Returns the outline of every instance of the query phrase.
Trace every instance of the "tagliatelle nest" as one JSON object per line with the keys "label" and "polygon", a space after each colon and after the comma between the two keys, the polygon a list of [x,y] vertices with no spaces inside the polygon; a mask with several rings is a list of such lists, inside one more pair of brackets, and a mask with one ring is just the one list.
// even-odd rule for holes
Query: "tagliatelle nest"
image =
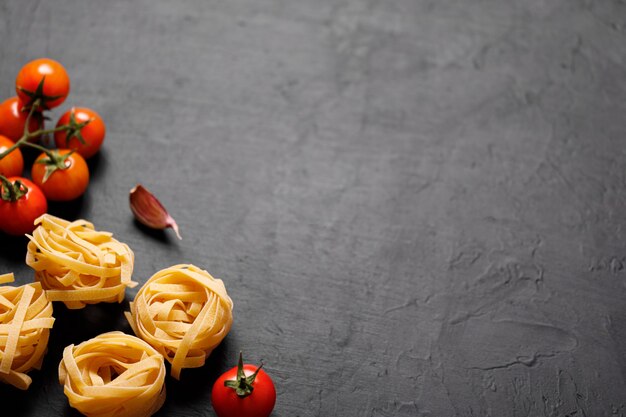
{"label": "tagliatelle nest", "polygon": [[179,380],[181,369],[201,367],[214,348],[223,340],[231,329],[233,302],[227,293],[222,280],[213,278],[208,272],[192,265],[181,264],[167,268],[156,273],[143,285],[130,305],[131,312],[125,314],[136,335],[150,344],[172,364],[171,375]]}
{"label": "tagliatelle nest", "polygon": [[71,406],[87,416],[96,417],[127,417],[150,416],[160,409],[165,400],[165,387],[164,382],[166,372],[163,357],[149,345],[137,337],[115,331],[100,335],[77,345],[70,345],[64,349],[63,358],[59,365],[59,381],[64,387],[64,392]]}
{"label": "tagliatelle nest", "polygon": [[70,309],[84,308],[86,304],[105,302],[120,302],[124,299],[126,287],[133,287],[137,284],[131,280],[134,262],[134,254],[128,246],[114,239],[109,232],[96,231],[92,223],[82,220],[70,222],[45,213],[34,222],[38,225],[29,239],[26,263],[35,270],[35,277],[42,285],[51,301],[62,301]]}
{"label": "tagliatelle nest", "polygon": [[[1,353],[0,370],[0,381],[10,384],[22,390],[28,389],[32,380],[26,373],[33,369],[40,369],[47,348],[50,330],[54,322],[52,305],[39,283],[33,283],[17,287],[9,286],[0,286],[0,349]],[[4,284],[15,280],[13,274],[0,275],[0,284]]]}

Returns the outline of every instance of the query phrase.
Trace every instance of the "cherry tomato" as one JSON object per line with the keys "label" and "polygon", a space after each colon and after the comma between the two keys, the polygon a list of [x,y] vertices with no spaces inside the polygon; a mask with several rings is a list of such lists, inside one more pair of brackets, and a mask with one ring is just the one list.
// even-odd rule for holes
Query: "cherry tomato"
{"label": "cherry tomato", "polygon": [[58,106],[64,101],[69,93],[70,87],[70,81],[67,73],[64,67],[56,61],[48,58],[40,58],[26,64],[19,72],[16,79],[16,92],[20,99],[28,106],[32,105],[36,99],[40,99],[41,103],[40,106],[44,109],[50,109]]}
{"label": "cherry tomato", "polygon": [[[16,194],[13,196],[20,196],[13,202],[8,195],[8,186],[3,179],[0,189],[0,230],[11,235],[22,235],[26,233],[31,233],[34,229],[34,221],[40,216],[47,212],[47,201],[42,191],[33,183],[27,179],[18,177],[11,177],[7,179]],[[18,179],[22,186],[19,186]]]}
{"label": "cherry tomato", "polygon": [[[75,199],[82,195],[86,191],[89,181],[89,171],[86,162],[82,156],[68,149],[59,149],[61,150],[52,151],[55,156],[56,161],[51,161],[47,154],[43,153],[38,156],[33,165],[31,172],[31,176],[34,183],[38,185],[49,200],[56,201],[67,201]],[[47,171],[54,169],[54,170],[46,179]]]}
{"label": "cherry tomato", "polygon": [[[27,111],[22,111],[24,104],[19,98],[15,96],[8,99],[0,104],[0,135],[3,135],[15,142],[21,138],[24,132],[24,127],[27,119],[28,113]],[[42,125],[43,118],[41,113],[35,113],[29,122],[29,132],[33,132],[39,129]]]}
{"label": "cherry tomato", "polygon": [[[61,116],[57,124],[57,128],[62,125],[73,125],[88,122],[85,126],[79,129],[73,129],[69,131],[64,131],[56,132],[54,136],[56,146],[59,148],[76,149],[77,152],[87,159],[96,154],[101,146],[104,139],[106,130],[105,125],[101,117],[92,109],[75,107],[68,111]],[[81,143],[81,137],[85,143]]]}
{"label": "cherry tomato", "polygon": [[213,407],[218,417],[269,417],[274,407],[276,399],[276,393],[274,385],[269,376],[259,367],[248,364],[244,365],[241,354],[238,366],[232,368],[220,376],[213,385],[211,398]]}
{"label": "cherry tomato", "polygon": [[[21,176],[24,168],[24,163],[22,154],[19,148],[17,148],[0,160],[0,175],[3,175],[7,177]],[[0,154],[4,153],[8,149],[15,143],[3,135],[0,135]]]}

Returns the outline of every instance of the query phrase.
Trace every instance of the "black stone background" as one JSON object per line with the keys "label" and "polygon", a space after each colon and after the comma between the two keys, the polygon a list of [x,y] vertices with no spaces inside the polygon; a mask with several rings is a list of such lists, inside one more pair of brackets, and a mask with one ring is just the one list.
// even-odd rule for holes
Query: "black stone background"
{"label": "black stone background", "polygon": [[[252,363],[264,362],[278,389],[275,416],[624,416],[626,412],[626,195],[626,5],[625,1],[313,0],[157,0],[57,1],[1,0],[0,5],[0,96],[13,96],[14,78],[23,63],[44,55],[58,60],[67,67],[73,87],[63,110],[78,104],[98,110],[109,130],[103,152],[90,163],[94,175],[87,195],[75,204],[53,206],[50,211],[68,218],[86,218],[130,245],[136,254],[135,279],[141,283],[158,270],[177,263],[195,263],[224,280],[236,306],[233,330],[203,368],[184,371],[182,381],[167,380],[168,398],[159,416],[212,416],[209,389],[219,374],[234,365],[239,349]],[[116,328],[131,332],[123,317],[124,305],[97,305],[77,312],[55,305],[56,322],[43,368],[27,393],[0,386],[2,416],[73,416],[56,378],[62,347]],[[140,181],[155,193],[178,221],[184,239],[138,227],[127,206],[128,190]],[[20,284],[33,279],[24,262],[25,240],[1,238],[0,272],[14,271]]]}

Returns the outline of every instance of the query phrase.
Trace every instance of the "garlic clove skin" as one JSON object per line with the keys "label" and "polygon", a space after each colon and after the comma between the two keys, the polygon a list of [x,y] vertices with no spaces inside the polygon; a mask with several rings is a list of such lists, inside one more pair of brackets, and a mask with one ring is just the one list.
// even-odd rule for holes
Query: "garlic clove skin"
{"label": "garlic clove skin", "polygon": [[135,217],[139,222],[148,227],[161,230],[169,227],[173,229],[179,239],[182,240],[179,231],[177,223],[175,221],[156,197],[140,184],[137,184],[130,192],[130,207]]}

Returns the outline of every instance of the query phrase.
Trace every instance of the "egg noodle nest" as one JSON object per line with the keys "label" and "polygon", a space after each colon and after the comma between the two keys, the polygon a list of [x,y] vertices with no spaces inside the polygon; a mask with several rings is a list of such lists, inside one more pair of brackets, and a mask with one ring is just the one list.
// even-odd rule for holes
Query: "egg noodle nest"
{"label": "egg noodle nest", "polygon": [[[50,331],[55,320],[52,316],[53,308],[39,282],[16,287],[12,286],[0,286],[0,381],[24,390],[28,389],[32,381],[26,373],[33,369],[40,369],[42,361],[47,349]],[[0,285],[15,281],[13,274],[0,275]]]}
{"label": "egg noodle nest", "polygon": [[147,343],[136,337],[117,331],[105,333],[77,345],[69,345],[64,350],[62,359],[59,365],[59,381],[64,387],[64,392],[72,406],[86,416],[97,417],[127,417],[150,416],[160,409],[164,402],[166,393],[164,383],[166,372],[163,357]]}
{"label": "egg noodle nest", "polygon": [[233,303],[226,291],[223,281],[212,277],[208,272],[193,265],[179,264],[162,270],[153,275],[139,290],[126,315],[135,334],[147,342],[160,352],[171,365],[171,373],[174,378],[179,379],[182,368],[201,367],[214,348],[223,340],[230,330],[233,319],[232,313]]}
{"label": "egg noodle nest", "polygon": [[114,239],[111,233],[95,230],[93,224],[85,220],[78,220],[70,222],[48,214],[45,214],[34,221],[37,226],[30,238],[27,248],[26,263],[35,270],[35,278],[47,292],[47,297],[52,301],[62,301],[69,309],[81,309],[87,304],[103,302],[120,302],[124,299],[126,287],[133,287],[138,284],[131,280],[134,262],[134,254],[128,246]]}

